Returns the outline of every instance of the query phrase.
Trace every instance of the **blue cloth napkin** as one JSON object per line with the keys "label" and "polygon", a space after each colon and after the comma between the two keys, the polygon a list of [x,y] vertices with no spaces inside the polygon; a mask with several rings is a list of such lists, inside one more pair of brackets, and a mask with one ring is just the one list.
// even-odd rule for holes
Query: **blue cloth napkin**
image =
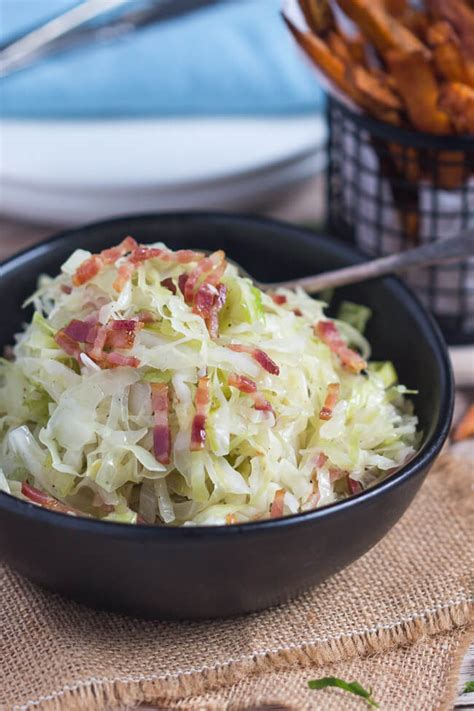
{"label": "blue cloth napkin", "polygon": [[[200,10],[165,23],[149,26],[115,40],[76,48],[49,58],[0,80],[1,115],[5,118],[91,118],[240,115],[289,115],[323,110],[323,95],[310,68],[302,59],[279,14],[281,0],[235,0]],[[76,4],[76,0],[0,0],[0,40],[3,41]]]}

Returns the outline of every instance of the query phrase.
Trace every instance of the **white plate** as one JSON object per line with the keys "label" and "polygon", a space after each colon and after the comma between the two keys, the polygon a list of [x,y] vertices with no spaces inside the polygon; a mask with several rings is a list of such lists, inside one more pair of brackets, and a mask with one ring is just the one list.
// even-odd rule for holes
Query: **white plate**
{"label": "white plate", "polygon": [[121,121],[34,121],[3,121],[0,127],[1,152],[0,171],[1,187],[0,208],[4,214],[22,218],[69,224],[131,212],[169,209],[250,207],[277,191],[314,174],[324,167],[324,146],[326,139],[326,124],[321,116],[290,118],[173,119]]}

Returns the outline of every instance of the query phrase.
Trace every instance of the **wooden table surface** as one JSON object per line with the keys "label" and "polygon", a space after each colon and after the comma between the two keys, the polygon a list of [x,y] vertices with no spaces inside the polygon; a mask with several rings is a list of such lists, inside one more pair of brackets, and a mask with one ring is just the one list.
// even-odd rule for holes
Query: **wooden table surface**
{"label": "wooden table surface", "polygon": [[[285,220],[299,222],[320,222],[323,216],[324,194],[324,182],[320,176],[299,186],[291,192],[275,196],[271,203],[263,205],[258,205],[250,211]],[[14,219],[0,216],[0,261],[17,252],[47,237],[66,226],[39,225],[27,223]],[[474,643],[465,656],[460,674],[459,685],[460,692],[467,681],[474,680]],[[459,696],[456,705],[456,709],[474,709],[474,693]]]}

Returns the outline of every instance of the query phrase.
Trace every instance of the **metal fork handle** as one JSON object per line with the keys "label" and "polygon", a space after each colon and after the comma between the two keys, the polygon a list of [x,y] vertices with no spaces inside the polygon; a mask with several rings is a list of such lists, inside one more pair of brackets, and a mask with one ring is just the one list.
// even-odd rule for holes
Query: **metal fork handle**
{"label": "metal fork handle", "polygon": [[347,285],[380,277],[392,273],[396,273],[412,267],[430,265],[474,256],[474,233],[468,233],[462,236],[433,242],[414,249],[369,261],[340,269],[298,279],[269,284],[258,284],[263,290],[273,290],[277,288],[287,288],[292,289],[299,287],[311,294],[319,292],[325,289]]}

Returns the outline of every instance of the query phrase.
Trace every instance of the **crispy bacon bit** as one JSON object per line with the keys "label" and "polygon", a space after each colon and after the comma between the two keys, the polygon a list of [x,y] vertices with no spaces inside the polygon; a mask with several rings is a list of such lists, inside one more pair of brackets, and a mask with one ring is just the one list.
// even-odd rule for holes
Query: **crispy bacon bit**
{"label": "crispy bacon bit", "polygon": [[234,374],[230,374],[228,378],[228,385],[235,387],[244,393],[255,393],[257,390],[257,386],[255,382],[245,376]]}
{"label": "crispy bacon bit", "polygon": [[287,298],[285,295],[277,294],[270,294],[271,298],[275,304],[280,305],[287,303]]}
{"label": "crispy bacon bit", "polygon": [[98,327],[95,319],[91,319],[83,321],[73,319],[62,331],[70,338],[78,343],[93,343],[97,334]]}
{"label": "crispy bacon bit", "polygon": [[55,336],[54,340],[57,344],[64,352],[73,357],[77,359],[79,358],[81,351],[77,342],[67,335],[64,330],[60,330]]}
{"label": "crispy bacon bit", "polygon": [[340,387],[339,383],[332,383],[328,385],[327,393],[324,404],[320,411],[319,415],[319,419],[324,420],[328,420],[332,418],[333,410],[337,402],[339,397]]}
{"label": "crispy bacon bit", "polygon": [[112,367],[127,366],[135,368],[139,367],[140,363],[139,359],[135,357],[131,356],[127,356],[120,354],[116,352],[111,352],[104,355],[105,362],[108,366]]}
{"label": "crispy bacon bit", "polygon": [[116,278],[113,283],[113,287],[116,292],[120,293],[123,289],[125,285],[129,280],[132,276],[135,270],[135,265],[127,261],[118,268],[118,274]]}
{"label": "crispy bacon bit", "polygon": [[275,416],[275,413],[273,408],[266,398],[261,394],[261,393],[257,392],[253,394],[254,406],[255,410],[261,411],[270,412]]}
{"label": "crispy bacon bit", "polygon": [[367,364],[363,358],[355,351],[348,347],[346,343],[342,338],[335,324],[331,321],[319,321],[314,327],[314,332],[331,350],[334,354],[338,356],[343,366],[355,373],[359,373],[363,370],[367,368]]}
{"label": "crispy bacon bit", "polygon": [[73,283],[76,287],[82,285],[89,281],[93,278],[101,271],[103,264],[101,257],[98,255],[93,255],[79,265],[73,277]]}
{"label": "crispy bacon bit", "polygon": [[152,395],[152,406],[154,414],[154,427],[153,431],[154,453],[157,461],[165,465],[170,464],[171,440],[171,434],[168,417],[169,411],[169,394],[168,385],[164,383],[154,383],[151,385]]}
{"label": "crispy bacon bit", "polygon": [[350,493],[353,495],[354,494],[360,493],[362,490],[362,486],[359,481],[354,480],[349,476],[347,476],[347,481]]}
{"label": "crispy bacon bit", "polygon": [[165,287],[175,295],[177,293],[177,289],[175,284],[172,278],[166,278],[160,282],[161,286]]}
{"label": "crispy bacon bit", "polygon": [[169,252],[169,254],[173,256],[171,261],[175,261],[180,264],[185,264],[198,261],[202,258],[203,254],[192,250],[187,249],[185,250],[178,250],[175,252]]}
{"label": "crispy bacon bit", "polygon": [[272,504],[270,508],[270,518],[278,518],[283,516],[284,507],[284,503],[285,489],[280,489],[276,491]]}
{"label": "crispy bacon bit", "polygon": [[132,348],[135,341],[136,334],[143,328],[143,324],[135,320],[113,320],[107,324],[107,332],[106,345],[111,348],[117,348],[128,349]]}
{"label": "crispy bacon bit", "polygon": [[188,279],[188,275],[186,273],[182,273],[178,278],[178,286],[184,297],[186,284]]}
{"label": "crispy bacon bit", "polygon": [[242,352],[247,353],[264,369],[268,372],[275,375],[279,375],[280,371],[278,365],[263,351],[259,349],[241,344],[230,344],[228,347],[235,352]]}
{"label": "crispy bacon bit", "polygon": [[206,435],[206,421],[209,410],[210,404],[209,381],[208,377],[201,377],[199,380],[195,398],[195,405],[196,413],[193,419],[192,426],[190,449],[193,451],[201,450],[205,447]]}
{"label": "crispy bacon bit", "polygon": [[130,252],[134,252],[138,248],[138,244],[134,238],[127,236],[120,244],[114,247],[101,251],[100,256],[104,263],[105,264],[111,264],[116,262],[120,258]]}
{"label": "crispy bacon bit", "polygon": [[76,513],[73,509],[65,505],[56,499],[26,482],[22,482],[21,487],[21,493],[28,499],[44,508],[55,511],[65,513]]}
{"label": "crispy bacon bit", "polygon": [[133,252],[129,258],[129,261],[133,264],[138,264],[148,260],[161,257],[165,250],[158,248],[150,247],[138,246]]}
{"label": "crispy bacon bit", "polygon": [[302,311],[298,308],[297,308],[293,310],[293,312],[296,316],[300,317],[304,316],[303,315]]}
{"label": "crispy bacon bit", "polygon": [[214,285],[218,283],[226,266],[225,258],[225,254],[222,250],[218,250],[207,257],[200,259],[196,266],[188,275],[184,290],[185,301],[190,304],[194,302],[194,297],[201,277],[205,277],[204,281]]}
{"label": "crispy bacon bit", "polygon": [[461,441],[470,437],[474,436],[474,404],[469,407],[469,408],[459,423],[455,430],[453,437],[454,442]]}
{"label": "crispy bacon bit", "polygon": [[99,326],[92,348],[88,354],[88,355],[95,360],[100,360],[102,357],[104,348],[106,343],[108,331],[106,326]]}
{"label": "crispy bacon bit", "polygon": [[204,281],[199,287],[194,297],[193,312],[201,316],[205,321],[212,339],[218,335],[218,314],[225,302],[227,291],[225,285],[221,284],[216,287]]}
{"label": "crispy bacon bit", "polygon": [[60,290],[64,293],[68,295],[72,293],[72,287],[66,284],[62,284],[60,287]]}

